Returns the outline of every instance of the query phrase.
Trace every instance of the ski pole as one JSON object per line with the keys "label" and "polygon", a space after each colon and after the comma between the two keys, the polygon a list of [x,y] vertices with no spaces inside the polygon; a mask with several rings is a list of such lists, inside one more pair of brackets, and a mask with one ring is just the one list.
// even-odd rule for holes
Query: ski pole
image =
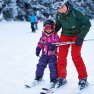
{"label": "ski pole", "polygon": [[[54,45],[59,46],[63,45],[74,44],[75,42],[68,41],[66,42],[61,42],[53,43]],[[84,40],[83,42],[94,41],[94,39],[86,39],[88,40]]]}
{"label": "ski pole", "polygon": [[74,44],[76,42],[67,41],[69,42],[62,42],[52,43],[57,46],[63,45]]}
{"label": "ski pole", "polygon": [[88,40],[83,40],[86,41],[94,41],[94,39],[86,39]]}

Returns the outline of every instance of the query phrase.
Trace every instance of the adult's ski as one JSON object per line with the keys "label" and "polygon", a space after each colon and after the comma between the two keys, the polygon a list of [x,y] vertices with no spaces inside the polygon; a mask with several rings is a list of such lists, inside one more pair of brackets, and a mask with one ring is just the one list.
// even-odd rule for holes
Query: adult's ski
{"label": "adult's ski", "polygon": [[80,94],[89,88],[94,85],[94,83],[91,84],[90,82],[86,87],[80,90],[79,87],[72,89],[74,90],[70,93],[73,94]]}

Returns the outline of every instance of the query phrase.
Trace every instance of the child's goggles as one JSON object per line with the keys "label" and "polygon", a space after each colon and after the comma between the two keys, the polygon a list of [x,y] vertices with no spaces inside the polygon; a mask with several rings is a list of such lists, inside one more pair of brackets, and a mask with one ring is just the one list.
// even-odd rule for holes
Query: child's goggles
{"label": "child's goggles", "polygon": [[44,27],[44,30],[51,30],[55,28],[55,25],[46,24]]}
{"label": "child's goggles", "polygon": [[57,10],[57,9],[61,7],[66,3],[64,2],[60,1],[62,2],[57,2],[53,4],[53,8]]}

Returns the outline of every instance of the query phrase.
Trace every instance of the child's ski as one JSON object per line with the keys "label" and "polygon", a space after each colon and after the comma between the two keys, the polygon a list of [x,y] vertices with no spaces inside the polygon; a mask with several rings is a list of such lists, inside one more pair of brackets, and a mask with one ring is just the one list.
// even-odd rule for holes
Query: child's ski
{"label": "child's ski", "polygon": [[66,84],[67,86],[67,83],[61,86],[60,87],[56,86],[53,88],[48,88],[50,89],[46,88],[42,88],[42,92],[39,93],[42,94],[52,94],[58,89],[65,86]]}
{"label": "child's ski", "polygon": [[31,88],[39,84],[39,82],[35,84],[32,84],[34,83],[23,85],[27,88]]}
{"label": "child's ski", "polygon": [[27,88],[31,88],[36,86],[44,81],[44,80],[40,81],[35,81],[32,83],[23,85]]}
{"label": "child's ski", "polygon": [[57,88],[52,88],[48,89],[46,88],[42,88],[43,92],[40,92],[40,94],[53,94]]}

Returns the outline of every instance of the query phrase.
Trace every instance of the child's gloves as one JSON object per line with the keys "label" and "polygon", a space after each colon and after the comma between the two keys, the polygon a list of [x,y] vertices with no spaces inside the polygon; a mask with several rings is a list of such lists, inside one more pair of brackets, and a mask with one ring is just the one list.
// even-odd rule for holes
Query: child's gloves
{"label": "child's gloves", "polygon": [[36,49],[36,56],[39,56],[41,49],[42,48],[38,47]]}
{"label": "child's gloves", "polygon": [[49,46],[49,50],[54,51],[56,47],[55,45],[50,42],[45,43]]}
{"label": "child's gloves", "polygon": [[75,43],[77,46],[81,46],[83,42],[83,39],[79,38],[77,38],[75,42]]}

